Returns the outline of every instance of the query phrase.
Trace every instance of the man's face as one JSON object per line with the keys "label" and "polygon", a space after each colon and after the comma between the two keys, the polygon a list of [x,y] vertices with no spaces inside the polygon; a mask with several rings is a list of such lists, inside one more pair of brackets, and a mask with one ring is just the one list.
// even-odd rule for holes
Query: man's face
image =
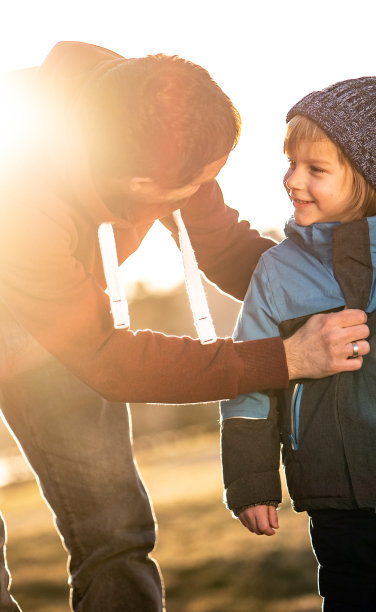
{"label": "man's face", "polygon": [[228,154],[205,166],[197,177],[190,183],[184,186],[176,188],[167,188],[161,187],[152,180],[131,179],[137,183],[139,181],[138,185],[139,189],[136,188],[133,192],[135,196],[140,202],[149,203],[157,203],[169,205],[171,203],[177,203],[182,200],[189,198],[197,192],[201,185],[214,180],[228,159]]}
{"label": "man's face", "polygon": [[228,159],[228,154],[219,159],[206,165],[195,179],[189,184],[176,188],[165,188],[160,186],[150,178],[115,179],[106,185],[105,189],[100,190],[101,195],[110,204],[112,209],[121,209],[126,197],[126,215],[129,221],[134,224],[149,222],[165,217],[181,207],[184,202],[197,192],[201,185],[214,180]]}

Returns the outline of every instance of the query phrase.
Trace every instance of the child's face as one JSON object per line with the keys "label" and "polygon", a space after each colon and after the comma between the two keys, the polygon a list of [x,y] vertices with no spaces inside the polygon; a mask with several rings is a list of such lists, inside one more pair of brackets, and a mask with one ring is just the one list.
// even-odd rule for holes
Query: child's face
{"label": "child's face", "polygon": [[319,222],[349,221],[359,217],[359,212],[354,210],[352,200],[352,173],[349,166],[340,162],[335,145],[328,139],[315,142],[305,141],[300,142],[296,150],[289,157],[290,167],[284,178],[284,183],[294,207],[294,218],[299,225],[306,226]]}

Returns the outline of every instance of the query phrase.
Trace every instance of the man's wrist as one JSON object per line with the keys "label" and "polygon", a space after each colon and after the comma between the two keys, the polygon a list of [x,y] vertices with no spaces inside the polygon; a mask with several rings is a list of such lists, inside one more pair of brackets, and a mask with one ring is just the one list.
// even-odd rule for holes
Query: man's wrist
{"label": "man's wrist", "polygon": [[294,351],[294,342],[291,337],[283,340],[284,347],[286,356],[286,360],[289,380],[293,380],[301,377],[301,371],[299,371],[299,361]]}

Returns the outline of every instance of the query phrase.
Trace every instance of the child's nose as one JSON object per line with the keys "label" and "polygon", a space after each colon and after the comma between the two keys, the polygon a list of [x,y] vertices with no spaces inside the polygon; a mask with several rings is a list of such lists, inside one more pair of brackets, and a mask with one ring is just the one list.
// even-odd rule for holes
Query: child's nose
{"label": "child's nose", "polygon": [[294,167],[296,168],[292,169],[287,173],[285,181],[285,185],[288,191],[302,189],[304,186],[304,174],[298,167]]}

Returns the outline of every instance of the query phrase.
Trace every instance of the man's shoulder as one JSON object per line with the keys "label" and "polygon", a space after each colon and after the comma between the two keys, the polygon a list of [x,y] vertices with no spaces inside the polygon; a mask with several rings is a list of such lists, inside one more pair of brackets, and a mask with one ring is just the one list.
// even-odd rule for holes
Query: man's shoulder
{"label": "man's shoulder", "polygon": [[1,252],[5,249],[12,251],[16,250],[34,252],[42,249],[47,244],[56,249],[62,244],[76,242],[76,233],[74,217],[72,213],[72,207],[44,184],[35,180],[29,182],[26,174],[19,174],[0,182],[0,220]]}

